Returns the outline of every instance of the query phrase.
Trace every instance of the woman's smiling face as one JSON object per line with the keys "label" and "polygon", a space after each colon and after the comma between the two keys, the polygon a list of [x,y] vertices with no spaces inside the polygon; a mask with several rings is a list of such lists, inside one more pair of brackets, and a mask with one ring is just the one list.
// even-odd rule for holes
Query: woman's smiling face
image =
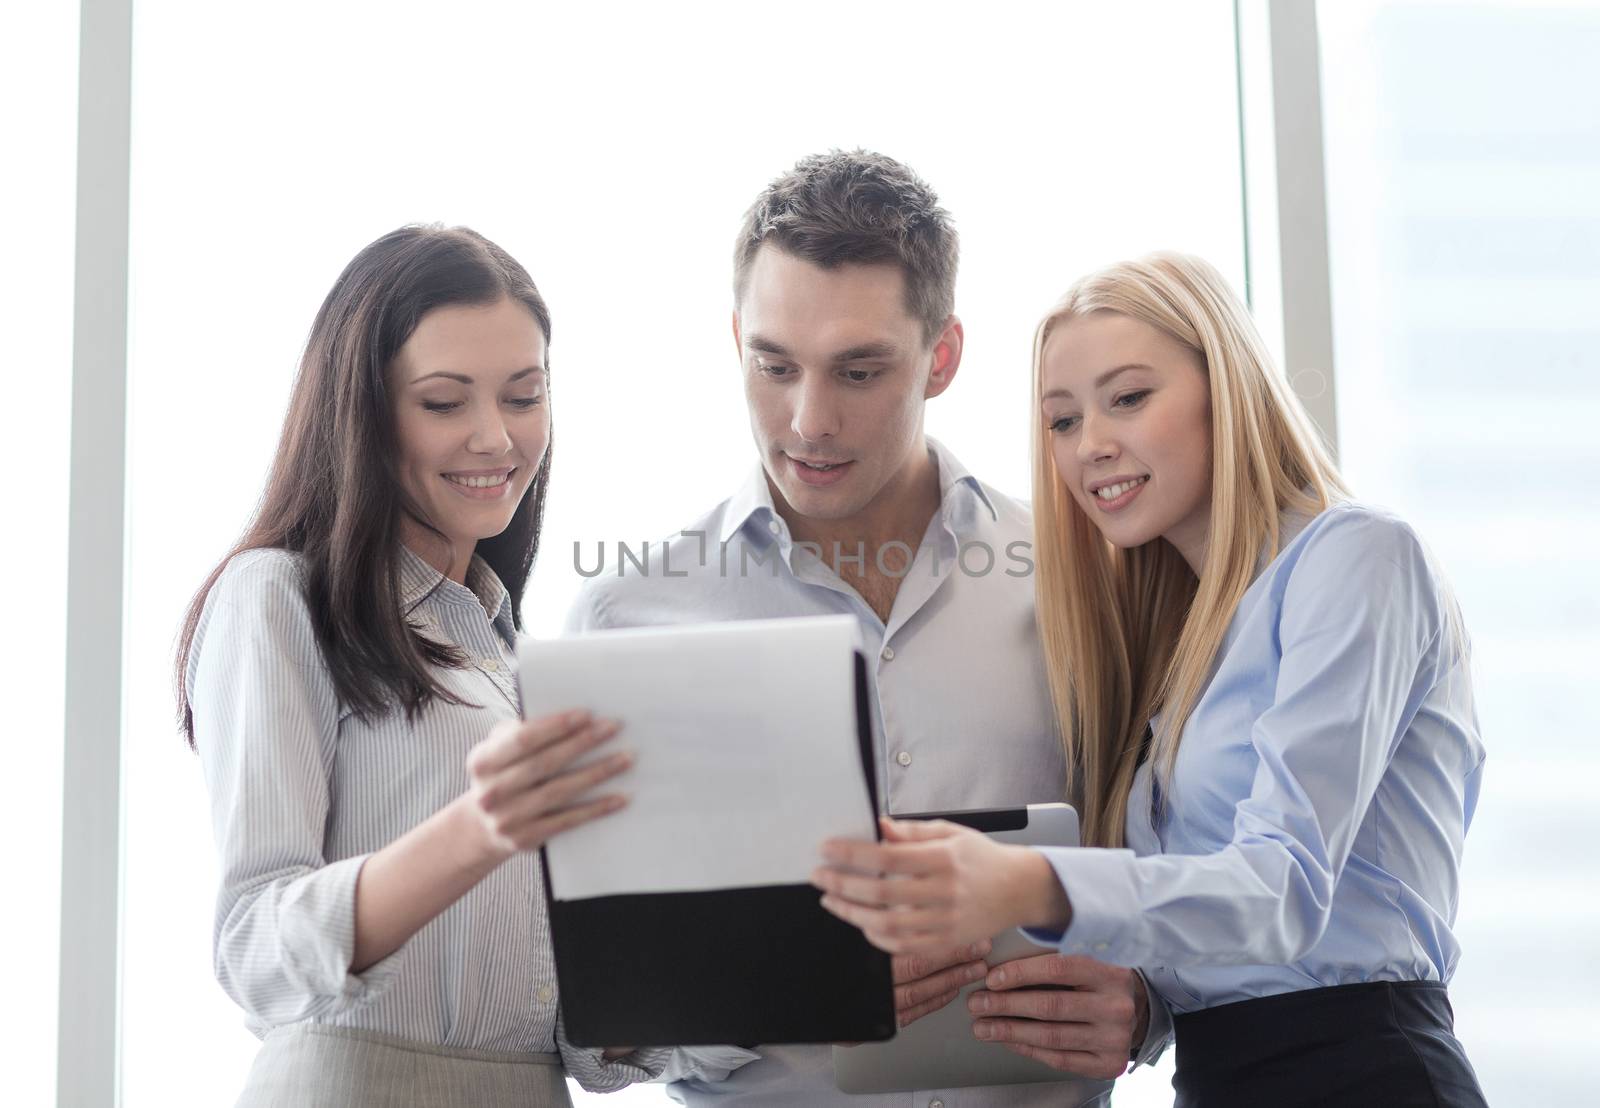
{"label": "woman's smiling face", "polygon": [[405,544],[448,576],[461,581],[476,543],[504,532],[539,468],[550,438],[550,414],[546,399],[546,345],[543,332],[533,313],[517,300],[504,298],[486,306],[445,306],[426,313],[397,355],[391,368],[399,458],[398,477],[406,496],[453,545],[448,564],[444,545],[413,520],[407,520],[403,537]]}
{"label": "woman's smiling face", "polygon": [[1059,323],[1047,338],[1040,361],[1041,412],[1057,473],[1081,508],[1114,545],[1128,549],[1161,537],[1172,543],[1198,575],[1203,562],[1209,525],[1211,492],[1211,409],[1207,376],[1199,353],[1142,321],[1117,313],[1099,310]]}

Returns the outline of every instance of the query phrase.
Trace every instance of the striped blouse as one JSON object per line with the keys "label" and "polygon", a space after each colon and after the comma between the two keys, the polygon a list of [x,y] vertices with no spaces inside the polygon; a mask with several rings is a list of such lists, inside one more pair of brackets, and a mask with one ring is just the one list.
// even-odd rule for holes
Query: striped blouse
{"label": "striped blouse", "polygon": [[608,1065],[597,1050],[571,1046],[562,1037],[550,937],[537,854],[523,852],[503,864],[388,957],[358,974],[352,974],[355,882],[365,859],[458,797],[468,786],[465,756],[496,722],[519,716],[512,612],[508,592],[486,563],[474,557],[465,587],[445,578],[408,550],[402,555],[401,592],[406,612],[423,634],[459,647],[472,664],[436,672],[439,682],[465,704],[431,703],[413,723],[398,709],[365,721],[341,705],[316,643],[301,580],[299,555],[262,548],[237,555],[215,582],[197,628],[186,676],[222,874],[214,928],[214,965],[220,984],[247,1013],[247,1025],[259,1038],[277,1026],[304,1021],[386,1033],[446,1047],[561,1054],[567,1071],[590,1091],[609,1091],[660,1073],[667,1051],[645,1051]]}

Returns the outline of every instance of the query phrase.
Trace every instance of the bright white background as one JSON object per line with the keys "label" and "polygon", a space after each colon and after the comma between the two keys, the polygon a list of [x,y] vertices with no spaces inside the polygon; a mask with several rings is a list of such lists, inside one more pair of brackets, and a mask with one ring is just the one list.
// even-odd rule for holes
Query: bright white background
{"label": "bright white background", "polygon": [[[134,49],[127,667],[124,1090],[126,1105],[217,1105],[235,1095],[255,1046],[209,969],[213,862],[199,772],[172,727],[168,651],[184,603],[242,526],[261,486],[300,348],[317,306],[345,261],[370,239],[408,220],[466,223],[502,243],[528,267],[550,302],[556,452],[545,549],[524,614],[535,633],[557,630],[576,584],[572,542],[654,539],[675,530],[728,494],[753,460],[730,329],[730,254],[739,216],[765,182],[808,151],[862,145],[900,157],[935,185],[964,238],[958,303],[969,337],[961,379],[929,412],[929,425],[992,483],[1025,494],[1028,346],[1036,317],[1084,269],[1162,245],[1200,251],[1241,279],[1242,240],[1230,3],[1146,5],[1059,4],[1025,19],[1023,6],[819,4],[803,8],[614,6],[280,4],[267,9],[195,2],[137,4]],[[621,1102],[657,1102],[659,1089],[639,1089]]]}
{"label": "bright white background", "polygon": [[0,914],[0,947],[6,950],[6,992],[16,1000],[0,1005],[0,1057],[5,1058],[0,1100],[26,1106],[49,1104],[55,1081],[60,885],[66,574],[76,148],[78,11],[76,3],[10,5],[0,13],[0,219],[0,345],[4,366],[0,472],[9,475],[0,543],[0,579],[7,583],[7,625],[0,637],[0,679],[5,711],[3,768],[0,772],[0,841],[6,848],[7,893]]}

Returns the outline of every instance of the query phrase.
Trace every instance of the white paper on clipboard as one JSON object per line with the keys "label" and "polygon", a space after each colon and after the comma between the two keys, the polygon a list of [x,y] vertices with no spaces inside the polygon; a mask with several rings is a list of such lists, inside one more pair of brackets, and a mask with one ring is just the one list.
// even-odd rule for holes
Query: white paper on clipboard
{"label": "white paper on clipboard", "polygon": [[856,702],[857,621],[845,615],[606,631],[557,640],[524,640],[519,646],[519,677],[525,718],[579,708],[623,722],[622,732],[595,757],[623,748],[636,753],[635,767],[600,790],[624,792],[630,803],[620,811],[558,835],[545,845],[552,893],[558,899],[805,883],[820,860],[819,843],[830,837],[874,838],[874,819],[861,761]]}

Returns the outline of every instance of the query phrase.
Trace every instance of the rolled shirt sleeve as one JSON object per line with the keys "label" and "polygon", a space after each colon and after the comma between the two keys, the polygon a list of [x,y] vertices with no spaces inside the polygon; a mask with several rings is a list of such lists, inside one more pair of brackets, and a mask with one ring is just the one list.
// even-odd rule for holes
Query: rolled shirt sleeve
{"label": "rolled shirt sleeve", "polygon": [[1369,513],[1343,513],[1309,542],[1283,587],[1277,630],[1282,652],[1270,705],[1258,715],[1249,735],[1257,763],[1249,791],[1234,808],[1231,841],[1213,854],[1157,854],[1141,857],[1123,849],[1043,848],[1071,902],[1072,918],[1063,936],[1029,932],[1032,938],[1121,965],[1282,964],[1293,962],[1316,944],[1327,926],[1334,892],[1364,815],[1418,704],[1435,677],[1442,622],[1438,595],[1419,542],[1408,528]]}
{"label": "rolled shirt sleeve", "polygon": [[214,928],[215,972],[225,991],[262,1027],[339,1014],[376,996],[396,974],[406,947],[359,974],[353,974],[355,888],[366,854],[330,861],[323,855],[339,709],[332,682],[320,658],[294,557],[279,551],[250,551],[235,558],[214,584],[193,644],[188,677],[196,741],[208,790],[221,873]]}
{"label": "rolled shirt sleeve", "polygon": [[662,1077],[673,1051],[670,1047],[643,1048],[609,1062],[605,1061],[603,1048],[577,1046],[567,1041],[562,1023],[558,1016],[555,1032],[556,1043],[566,1071],[586,1091],[596,1093],[614,1092],[634,1083],[651,1081]]}
{"label": "rolled shirt sleeve", "polygon": [[695,1081],[714,1083],[725,1081],[735,1071],[752,1062],[759,1060],[762,1056],[758,1051],[736,1046],[719,1046],[677,1047],[673,1051],[660,1080],[668,1082]]}

